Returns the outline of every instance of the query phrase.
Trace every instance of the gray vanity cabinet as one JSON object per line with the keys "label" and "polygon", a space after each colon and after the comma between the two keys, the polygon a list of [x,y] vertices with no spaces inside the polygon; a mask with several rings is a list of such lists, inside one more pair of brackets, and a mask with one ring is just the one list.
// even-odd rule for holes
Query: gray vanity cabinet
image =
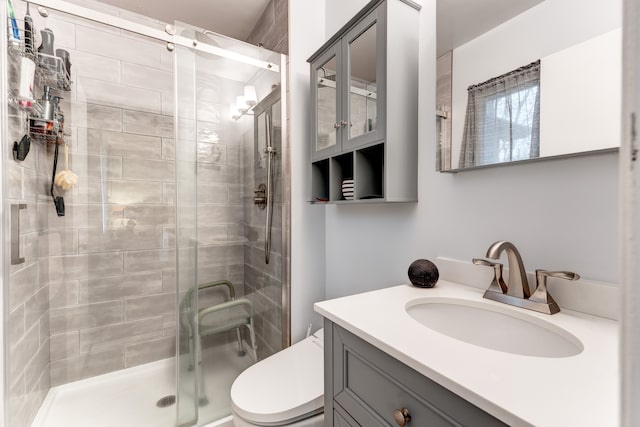
{"label": "gray vanity cabinet", "polygon": [[[311,135],[312,201],[322,201],[352,203],[368,201],[408,202],[417,200],[417,168],[418,56],[419,6],[408,0],[373,0],[310,58],[311,116]],[[346,180],[353,180],[353,199],[346,198],[342,187]]]}
{"label": "gray vanity cabinet", "polygon": [[329,320],[325,320],[325,425],[338,427],[357,426],[375,427],[380,426],[390,427],[403,424],[404,416],[408,415],[411,420],[405,423],[408,427],[467,426],[479,427],[492,426],[507,426],[502,422],[364,341]]}

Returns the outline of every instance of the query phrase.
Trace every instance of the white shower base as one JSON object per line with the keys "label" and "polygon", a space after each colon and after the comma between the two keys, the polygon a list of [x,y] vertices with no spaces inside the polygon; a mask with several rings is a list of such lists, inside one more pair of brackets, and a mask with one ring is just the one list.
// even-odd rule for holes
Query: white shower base
{"label": "white shower base", "polygon": [[[44,401],[31,427],[175,427],[176,405],[158,409],[156,402],[164,396],[176,394],[175,379],[175,359],[171,358],[51,388]],[[229,390],[236,376],[254,362],[248,354],[243,357],[237,357],[237,343],[230,343],[205,349],[203,355],[203,368],[206,394],[209,401],[207,405],[199,407],[199,420],[218,420],[205,427],[228,427],[232,426],[231,407]]]}

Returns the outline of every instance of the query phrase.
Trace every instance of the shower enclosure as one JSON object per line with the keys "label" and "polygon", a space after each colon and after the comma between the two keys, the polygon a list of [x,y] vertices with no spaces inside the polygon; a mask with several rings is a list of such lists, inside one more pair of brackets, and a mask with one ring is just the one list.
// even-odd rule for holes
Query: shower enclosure
{"label": "shower enclosure", "polygon": [[[2,178],[4,406],[5,426],[174,426],[203,425],[230,415],[229,386],[243,369],[289,344],[289,191],[288,142],[286,136],[286,57],[182,23],[167,24],[92,1],[41,0],[30,5],[35,50],[30,51],[24,22],[26,2],[13,0],[18,38],[3,0],[2,62]],[[54,188],[55,195],[64,199],[64,216],[59,216],[50,193],[56,141],[59,145],[58,170],[65,170],[64,149],[69,149],[68,168],[78,176],[77,185],[70,189]],[[32,100],[19,89],[29,60],[36,64]],[[64,54],[54,50],[52,58],[36,49],[52,33],[54,48],[68,52],[71,73],[65,74]],[[47,119],[45,88],[60,98],[54,119]],[[264,196],[270,215],[254,203],[261,182],[271,189]],[[21,161],[12,148],[27,137],[31,148]],[[203,309],[216,313],[215,324],[199,325]],[[236,327],[238,314],[224,307],[246,307],[245,322]]]}

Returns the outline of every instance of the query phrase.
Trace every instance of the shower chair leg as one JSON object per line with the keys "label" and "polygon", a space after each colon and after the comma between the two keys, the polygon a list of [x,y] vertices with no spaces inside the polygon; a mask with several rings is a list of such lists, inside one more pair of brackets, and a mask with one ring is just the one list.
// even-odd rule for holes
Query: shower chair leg
{"label": "shower chair leg", "polygon": [[237,330],[236,331],[238,343],[238,356],[241,357],[245,356],[246,354],[243,343],[240,330],[240,327],[239,327],[235,329]]}
{"label": "shower chair leg", "polygon": [[202,363],[202,357],[201,340],[199,334],[195,334],[195,342],[196,346],[195,351],[195,356],[196,360],[195,367],[195,374],[197,383],[198,399],[198,406],[206,406],[209,402],[205,392],[204,375],[204,367]]}
{"label": "shower chair leg", "polygon": [[259,361],[258,360],[257,352],[257,348],[254,331],[253,324],[252,322],[246,325],[249,330],[250,339],[251,343],[250,342],[251,347],[252,355],[255,362]]}

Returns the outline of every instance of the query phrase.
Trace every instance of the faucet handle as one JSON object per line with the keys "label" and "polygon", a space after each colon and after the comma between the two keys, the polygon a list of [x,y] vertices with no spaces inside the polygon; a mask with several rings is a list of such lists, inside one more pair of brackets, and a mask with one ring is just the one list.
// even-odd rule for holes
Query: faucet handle
{"label": "faucet handle", "polygon": [[473,264],[477,265],[488,266],[493,267],[498,264],[502,265],[502,264],[494,262],[479,258],[473,258],[472,261]]}
{"label": "faucet handle", "polygon": [[528,300],[545,303],[549,303],[552,299],[547,290],[547,278],[550,277],[558,278],[575,281],[580,279],[579,274],[567,271],[550,271],[538,269],[536,271],[536,277],[537,287],[535,291]]}
{"label": "faucet handle", "polygon": [[503,264],[482,259],[478,258],[472,258],[472,264],[486,266],[494,268],[494,277],[487,291],[490,291],[500,293],[507,293],[508,288],[502,276],[503,270]]}

